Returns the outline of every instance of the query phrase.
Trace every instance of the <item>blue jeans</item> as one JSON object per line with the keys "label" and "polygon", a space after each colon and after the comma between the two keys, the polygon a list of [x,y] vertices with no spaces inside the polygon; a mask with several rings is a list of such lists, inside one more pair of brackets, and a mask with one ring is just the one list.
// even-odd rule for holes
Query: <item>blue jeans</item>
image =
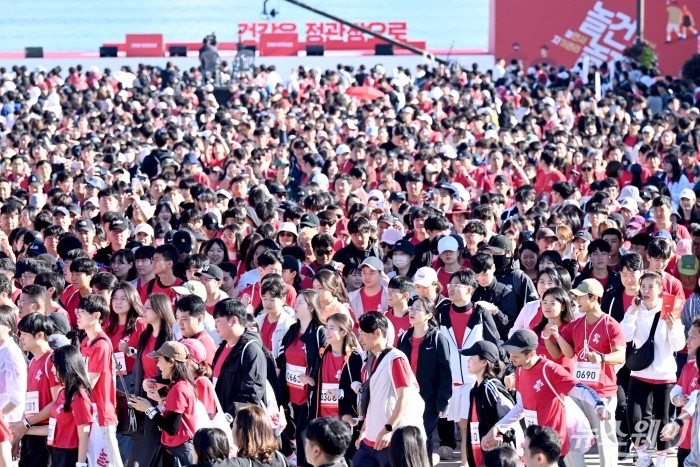
{"label": "blue jeans", "polygon": [[353,467],[389,467],[389,447],[381,450],[377,450],[369,446],[362,441],[359,448],[353,457],[352,462]]}

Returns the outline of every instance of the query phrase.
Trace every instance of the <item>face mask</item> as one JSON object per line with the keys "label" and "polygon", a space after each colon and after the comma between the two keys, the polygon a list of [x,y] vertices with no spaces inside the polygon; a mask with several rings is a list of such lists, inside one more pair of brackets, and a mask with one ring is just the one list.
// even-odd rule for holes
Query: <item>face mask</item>
{"label": "face mask", "polygon": [[399,269],[403,269],[407,267],[410,263],[408,256],[404,255],[397,255],[395,254],[392,259],[392,261],[393,265]]}
{"label": "face mask", "polygon": [[497,269],[500,269],[509,267],[511,263],[512,259],[512,258],[505,255],[495,255],[493,256],[494,260],[494,263]]}

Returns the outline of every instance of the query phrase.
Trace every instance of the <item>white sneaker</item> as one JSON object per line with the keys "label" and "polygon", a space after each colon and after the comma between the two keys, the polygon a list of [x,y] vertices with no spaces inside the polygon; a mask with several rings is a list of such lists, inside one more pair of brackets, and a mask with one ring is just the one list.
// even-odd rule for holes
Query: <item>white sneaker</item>
{"label": "white sneaker", "polygon": [[454,450],[451,448],[447,446],[440,446],[438,449],[438,453],[441,459],[444,460],[452,460],[454,454]]}
{"label": "white sneaker", "polygon": [[439,454],[433,452],[431,458],[432,457],[431,462],[432,460],[432,466],[437,466],[440,462],[440,458]]}
{"label": "white sneaker", "polygon": [[643,456],[639,456],[635,464],[633,465],[636,467],[649,467],[654,466],[654,462],[648,454],[647,454]]}
{"label": "white sneaker", "polygon": [[666,463],[666,460],[667,456],[658,456],[657,454],[656,460],[656,464],[655,462],[656,467],[665,467]]}

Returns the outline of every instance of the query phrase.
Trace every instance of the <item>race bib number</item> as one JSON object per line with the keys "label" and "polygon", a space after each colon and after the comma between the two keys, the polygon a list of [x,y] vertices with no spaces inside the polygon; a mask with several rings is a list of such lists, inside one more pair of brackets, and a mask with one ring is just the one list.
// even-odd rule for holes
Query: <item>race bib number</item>
{"label": "race bib number", "polygon": [[471,422],[470,425],[471,442],[472,446],[475,446],[480,444],[479,424],[479,422]]}
{"label": "race bib number", "polygon": [[288,385],[297,387],[302,389],[303,385],[301,381],[300,376],[305,374],[307,368],[300,366],[292,365],[288,363],[286,365],[286,380]]}
{"label": "race bib number", "polygon": [[538,425],[538,418],[537,413],[535,410],[531,410],[525,409],[524,411],[525,425],[527,427],[531,425]]}
{"label": "race bib number", "polygon": [[[331,407],[337,407],[339,399],[338,395],[339,391],[339,384],[322,383],[322,388],[320,396],[320,404],[324,406]],[[334,391],[333,395],[331,395],[331,391]]]}
{"label": "race bib number", "polygon": [[126,373],[126,367],[125,356],[124,352],[116,352],[114,353],[117,364],[117,366],[116,370],[123,375],[127,374]]}
{"label": "race bib number", "polygon": [[56,424],[56,419],[54,418],[50,418],[49,421],[48,428],[47,443],[51,445],[52,444],[53,444],[55,432]]}
{"label": "race bib number", "polygon": [[25,414],[27,417],[35,415],[39,412],[39,396],[38,391],[30,391],[32,392],[27,392],[25,402]]}
{"label": "race bib number", "polygon": [[599,381],[601,372],[601,363],[597,363],[580,361],[576,361],[574,365],[574,374],[575,378],[581,382],[593,383],[597,383]]}

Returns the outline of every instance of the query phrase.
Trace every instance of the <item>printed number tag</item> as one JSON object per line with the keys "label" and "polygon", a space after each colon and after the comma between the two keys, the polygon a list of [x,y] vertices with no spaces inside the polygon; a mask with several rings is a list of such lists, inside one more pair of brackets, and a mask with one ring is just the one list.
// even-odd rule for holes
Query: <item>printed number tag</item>
{"label": "printed number tag", "polygon": [[[338,396],[339,388],[339,384],[324,383],[322,386],[322,390],[320,396],[320,403],[324,406],[337,407],[339,399]],[[335,395],[331,396],[330,391],[335,391]]]}
{"label": "printed number tag", "polygon": [[306,370],[305,367],[288,364],[286,366],[286,380],[289,385],[301,388],[303,385],[301,381],[300,376],[305,374]]}
{"label": "printed number tag", "polygon": [[116,352],[114,353],[118,366],[117,371],[124,375],[126,374],[126,367],[125,356],[124,352]]}
{"label": "printed number tag", "polygon": [[538,423],[538,418],[537,413],[535,410],[531,410],[525,409],[524,411],[525,419],[525,423],[526,427],[530,426],[531,425],[537,425]]}
{"label": "printed number tag", "polygon": [[574,367],[574,374],[575,378],[581,382],[597,383],[600,378],[601,368],[601,364],[599,363],[576,361]]}
{"label": "printed number tag", "polygon": [[27,417],[35,415],[39,412],[39,396],[38,391],[27,392],[25,403],[25,414]]}
{"label": "printed number tag", "polygon": [[471,422],[470,424],[471,442],[472,446],[475,446],[480,445],[479,422]]}

